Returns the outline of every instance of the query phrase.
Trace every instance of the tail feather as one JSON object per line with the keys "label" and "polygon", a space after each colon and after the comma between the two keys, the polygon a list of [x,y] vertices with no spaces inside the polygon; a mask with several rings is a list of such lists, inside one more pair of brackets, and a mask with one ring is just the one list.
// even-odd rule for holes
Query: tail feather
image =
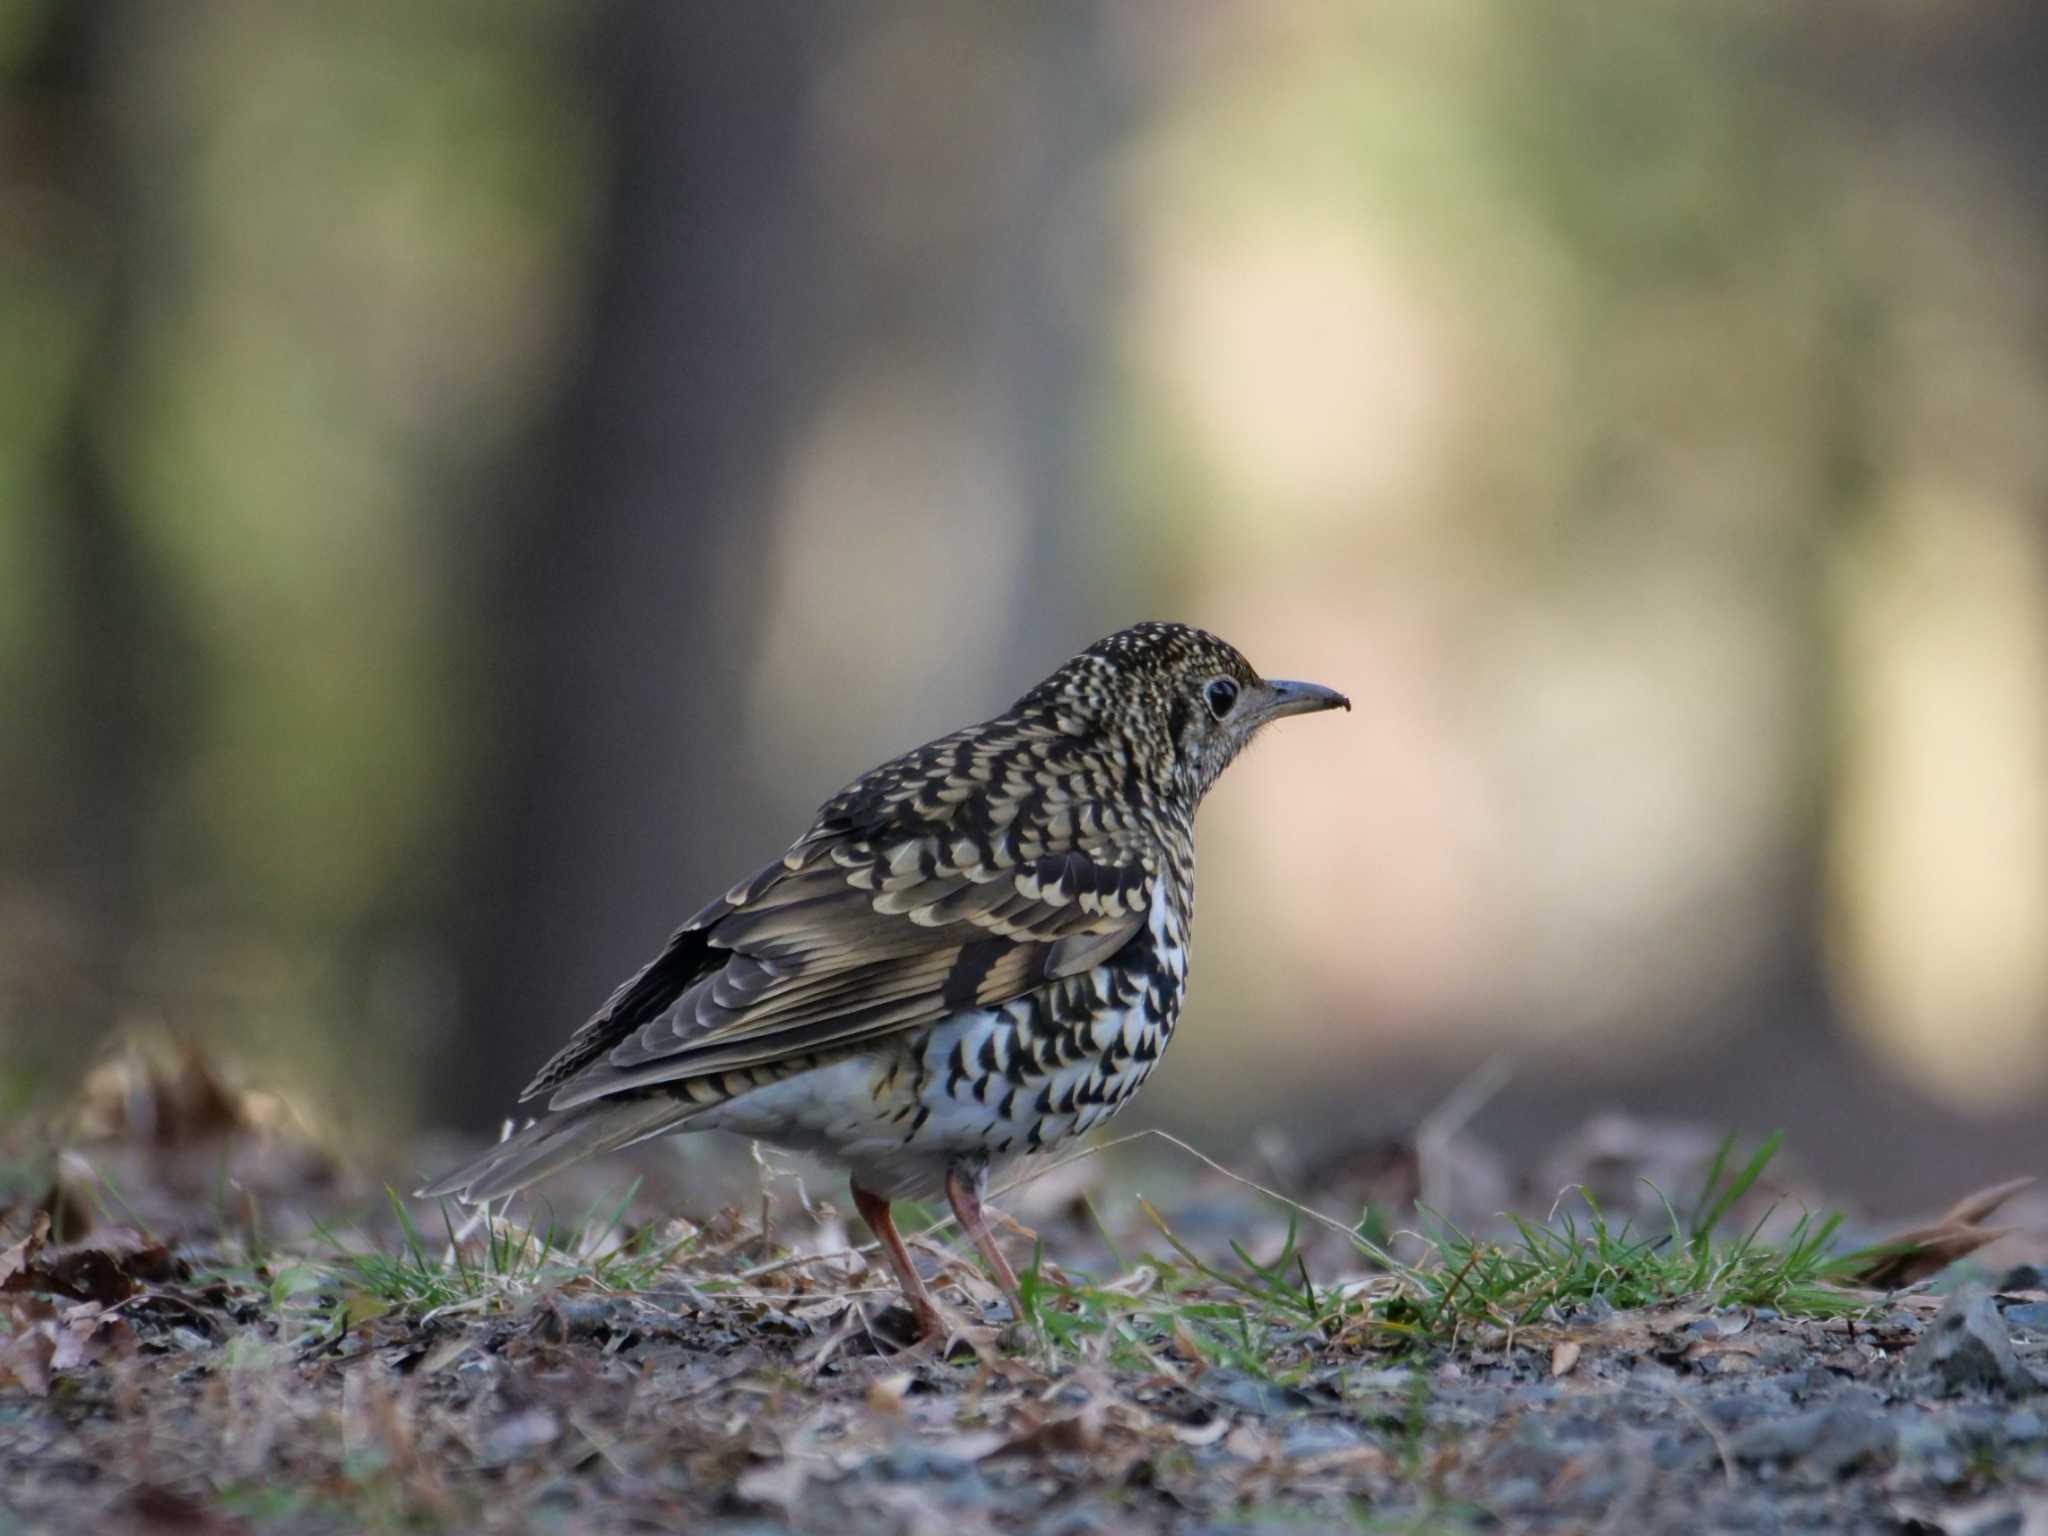
{"label": "tail feather", "polygon": [[586,1157],[612,1151],[670,1130],[700,1111],[704,1107],[658,1096],[647,1098],[597,1101],[544,1117],[506,1139],[478,1159],[414,1192],[422,1199],[454,1194],[467,1204],[506,1196]]}

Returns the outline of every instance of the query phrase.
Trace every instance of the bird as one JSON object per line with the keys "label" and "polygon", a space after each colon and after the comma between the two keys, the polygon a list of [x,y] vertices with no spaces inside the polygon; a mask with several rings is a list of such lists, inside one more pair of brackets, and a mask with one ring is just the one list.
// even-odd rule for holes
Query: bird
{"label": "bird", "polygon": [[1132,1100],[1169,1044],[1187,990],[1194,897],[1194,815],[1206,794],[1255,734],[1282,717],[1352,707],[1345,695],[1316,684],[1264,679],[1235,647],[1197,627],[1155,620],[1126,627],[1088,646],[999,714],[890,759],[834,794],[781,856],[698,911],[540,1069],[521,1095],[546,1111],[478,1159],[417,1191],[474,1203],[506,1196],[580,1159],[670,1133],[724,1130],[838,1164],[925,1338],[947,1330],[896,1229],[891,1202],[942,1193],[1021,1322],[1026,1315],[1014,1272],[991,1234],[983,1205],[990,1169],[1005,1160],[1045,1152],[1102,1124]]}

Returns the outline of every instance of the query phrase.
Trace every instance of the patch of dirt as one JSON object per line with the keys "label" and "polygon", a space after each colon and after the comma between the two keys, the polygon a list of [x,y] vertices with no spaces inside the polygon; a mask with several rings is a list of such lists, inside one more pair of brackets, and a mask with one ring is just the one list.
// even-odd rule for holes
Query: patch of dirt
{"label": "patch of dirt", "polygon": [[[1184,1357],[1168,1342],[1150,1372],[960,1347],[951,1358],[892,1344],[892,1317],[870,1305],[825,1301],[775,1311],[589,1294],[538,1298],[518,1314],[482,1319],[375,1319],[327,1339],[288,1344],[262,1316],[236,1316],[225,1293],[154,1283],[123,1302],[17,1305],[6,1358],[16,1380],[0,1397],[0,1488],[17,1528],[36,1531],[689,1530],[744,1532],[1199,1532],[1379,1522],[1391,1528],[1662,1531],[2030,1529],[2048,1489],[2048,1394],[1945,1365],[1926,1350],[1940,1303],[1912,1296],[1872,1326],[1673,1309],[1568,1319],[1556,1339],[1354,1356],[1317,1354],[1286,1382]],[[1985,1303],[2025,1368],[2048,1371],[2039,1292]],[[2001,1510],[2023,1523],[1983,1524]]]}

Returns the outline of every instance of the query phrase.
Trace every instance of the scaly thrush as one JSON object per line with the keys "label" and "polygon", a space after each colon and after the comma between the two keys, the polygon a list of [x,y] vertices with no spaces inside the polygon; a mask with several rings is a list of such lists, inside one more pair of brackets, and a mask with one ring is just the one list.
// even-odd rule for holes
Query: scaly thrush
{"label": "scaly thrush", "polygon": [[1193,817],[1204,795],[1258,729],[1284,716],[1350,706],[1342,695],[1314,684],[1264,680],[1230,644],[1186,625],[1152,622],[1124,629],[1087,648],[995,718],[941,738],[871,770],[824,804],[810,828],[780,858],[700,911],[540,1071],[521,1097],[546,1097],[546,1114],[478,1160],[420,1192],[477,1201],[508,1194],[580,1158],[671,1132],[719,1129],[824,1157],[850,1170],[854,1205],[876,1234],[924,1332],[942,1322],[892,1223],[889,1202],[941,1189],[1021,1317],[1015,1277],[989,1232],[980,1201],[993,1160],[1047,1149],[1106,1121],[1141,1087],[1170,1039],[1186,987],[1193,898]]}

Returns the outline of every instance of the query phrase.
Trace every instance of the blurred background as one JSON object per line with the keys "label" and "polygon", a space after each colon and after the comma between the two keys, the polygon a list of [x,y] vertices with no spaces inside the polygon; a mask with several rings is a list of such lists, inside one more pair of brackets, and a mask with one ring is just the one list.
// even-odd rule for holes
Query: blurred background
{"label": "blurred background", "polygon": [[2048,131],[2043,12],[2018,0],[1819,7],[1445,0],[1424,4],[662,4],[0,0],[0,1104],[17,1115],[61,1099],[114,1032],[159,1023],[284,1083],[357,1142],[496,1125],[535,1064],[704,899],[774,855],[824,796],[878,759],[1000,707],[1097,635],[1146,616],[1211,627],[1269,671],[1346,689],[1357,713],[1283,728],[1229,776],[1203,813],[1197,986],[1175,1049],[1132,1115],[1224,1153],[1277,1126],[1312,1147],[1402,1133],[1485,1063],[1508,1073],[1483,1122],[1511,1156],[1608,1107],[1770,1130],[1845,1195],[1905,1206],[2048,1162]]}

